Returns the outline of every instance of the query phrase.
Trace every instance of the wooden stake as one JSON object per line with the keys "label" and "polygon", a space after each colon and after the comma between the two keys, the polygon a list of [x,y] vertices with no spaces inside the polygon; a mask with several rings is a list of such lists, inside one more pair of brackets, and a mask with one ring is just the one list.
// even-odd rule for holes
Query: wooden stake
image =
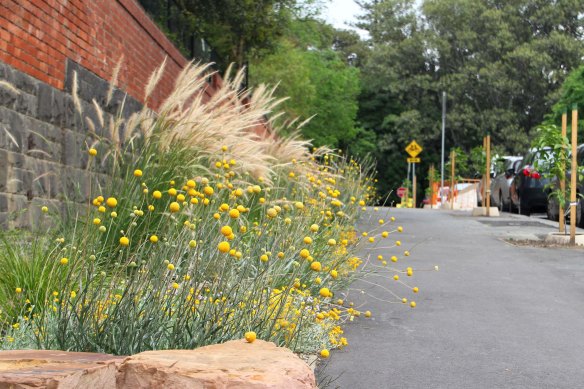
{"label": "wooden stake", "polygon": [[[481,204],[482,207],[485,207],[486,202],[485,197],[486,199],[486,188],[485,181],[483,181],[483,184],[481,190],[482,199]],[[484,137],[483,140],[483,150],[486,154],[486,150],[487,146],[486,145],[487,141],[487,137]]]}
{"label": "wooden stake", "polygon": [[434,194],[433,190],[434,178],[434,166],[435,165],[431,164],[429,170],[429,178],[430,191],[429,199],[430,207],[432,210],[433,206],[433,200]]}
{"label": "wooden stake", "polygon": [[[565,175],[566,167],[564,162],[565,156],[565,150],[562,150],[561,160],[562,162],[561,170],[564,172],[564,177],[560,181],[560,190],[562,199],[566,200],[566,184]],[[565,216],[564,214],[565,210],[564,206],[560,202],[559,207],[559,233],[565,233]],[[567,135],[567,110],[564,110],[562,117],[562,126],[561,130],[562,138],[565,138]]]}
{"label": "wooden stake", "polygon": [[572,132],[571,141],[572,151],[571,172],[570,205],[570,244],[575,245],[576,222],[577,214],[576,216],[577,206],[576,198],[577,172],[577,139],[578,115],[577,106],[575,103],[572,109]]}
{"label": "wooden stake", "polygon": [[486,169],[485,190],[485,194],[486,216],[489,217],[490,215],[490,172],[490,158],[491,160],[490,153],[490,135],[487,135],[486,140]]}

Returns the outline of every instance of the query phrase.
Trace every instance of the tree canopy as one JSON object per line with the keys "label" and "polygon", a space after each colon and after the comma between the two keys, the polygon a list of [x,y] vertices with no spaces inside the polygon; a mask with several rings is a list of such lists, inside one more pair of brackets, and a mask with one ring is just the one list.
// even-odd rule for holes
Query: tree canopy
{"label": "tree canopy", "polygon": [[[414,138],[424,148],[422,169],[426,169],[429,163],[439,161],[441,134],[441,92],[446,91],[448,96],[447,147],[459,147],[467,151],[482,143],[483,136],[490,133],[494,144],[503,145],[508,153],[523,153],[528,146],[535,127],[540,124],[559,97],[559,88],[570,71],[578,66],[584,54],[584,46],[582,41],[584,0],[426,0],[421,3],[414,0],[376,0],[360,3],[366,12],[359,25],[370,33],[370,54],[362,68],[363,90],[358,118],[365,128],[375,131],[378,137],[378,152],[384,181],[390,188],[398,185],[406,169],[404,147]],[[387,160],[384,155],[390,155],[393,160]]]}

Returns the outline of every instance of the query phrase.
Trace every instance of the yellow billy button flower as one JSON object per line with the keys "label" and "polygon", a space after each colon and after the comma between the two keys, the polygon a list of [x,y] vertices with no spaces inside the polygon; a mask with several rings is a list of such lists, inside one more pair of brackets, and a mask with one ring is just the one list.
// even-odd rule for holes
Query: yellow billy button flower
{"label": "yellow billy button flower", "polygon": [[119,241],[120,245],[124,246],[128,246],[130,242],[128,238],[126,237],[121,237]]}
{"label": "yellow billy button flower", "polygon": [[284,258],[285,255],[284,252],[278,252],[277,255],[277,257],[281,259]]}
{"label": "yellow billy button flower", "polygon": [[76,296],[76,292],[75,291],[71,291],[70,294],[71,298],[75,298]]}
{"label": "yellow billy button flower", "polygon": [[157,243],[159,239],[158,238],[156,235],[151,235],[149,239],[151,243]]}
{"label": "yellow billy button flower", "polygon": [[115,212],[111,212],[110,216],[113,218],[116,218],[118,216],[117,212],[113,211]]}
{"label": "yellow billy button flower", "polygon": [[397,262],[398,260],[398,258],[396,256],[392,256],[391,259],[392,262]]}
{"label": "yellow billy button flower", "polygon": [[402,231],[403,233],[403,227],[402,226],[398,226],[397,231],[401,233]]}
{"label": "yellow billy button flower", "polygon": [[309,257],[310,255],[310,254],[309,250],[305,249],[302,249],[299,254],[301,257],[305,259]]}
{"label": "yellow billy button flower", "polygon": [[98,212],[104,213],[106,212],[106,208],[103,206],[99,206],[98,208]]}
{"label": "yellow billy button flower", "polygon": [[15,289],[15,290],[17,294],[23,293],[22,292],[22,288],[18,287]]}
{"label": "yellow billy button flower", "polygon": [[290,218],[285,218],[284,221],[285,224],[290,225],[292,221]]}
{"label": "yellow billy button flower", "polygon": [[106,204],[111,208],[112,208],[116,207],[118,203],[116,198],[112,197],[111,197],[107,199]]}
{"label": "yellow billy button flower", "polygon": [[243,190],[239,188],[237,189],[232,193],[237,197],[241,197],[243,194]]}
{"label": "yellow billy button flower", "polygon": [[276,217],[278,213],[276,209],[274,208],[269,208],[267,211],[267,216],[270,218],[274,218]]}
{"label": "yellow billy button flower", "polygon": [[319,295],[324,298],[331,297],[332,295],[332,294],[328,288],[324,287],[319,290]]}
{"label": "yellow billy button flower", "polygon": [[169,206],[169,210],[174,213],[179,211],[180,210],[180,206],[178,202],[172,202]]}
{"label": "yellow billy button flower", "polygon": [[335,239],[329,239],[327,243],[330,246],[335,246],[337,243]]}
{"label": "yellow billy button flower", "polygon": [[370,318],[372,315],[370,311],[366,311],[364,315],[365,317]]}
{"label": "yellow billy button flower", "polygon": [[62,257],[60,261],[61,265],[67,265],[69,260],[67,259],[69,258]]}
{"label": "yellow billy button flower", "polygon": [[406,256],[410,256],[410,252],[406,250],[405,252],[404,250],[404,255]]}
{"label": "yellow billy button flower", "polygon": [[98,218],[94,218],[93,220],[93,224],[95,225],[99,225],[101,223],[101,219]]}
{"label": "yellow billy button flower", "polygon": [[269,258],[268,255],[264,254],[260,256],[260,260],[263,262],[268,262]]}
{"label": "yellow billy button flower", "polygon": [[168,190],[168,194],[173,197],[177,195],[177,190],[175,188],[171,188]]}
{"label": "yellow billy button flower", "polygon": [[294,204],[296,208],[300,210],[304,209],[304,204],[301,202],[295,202],[295,204]]}
{"label": "yellow billy button flower", "polygon": [[171,271],[175,269],[175,266],[171,263],[170,262],[167,266],[167,269]]}
{"label": "yellow billy button flower", "polygon": [[222,226],[220,230],[221,234],[227,237],[228,236],[230,236],[233,232],[231,227],[229,226]]}
{"label": "yellow billy button flower", "polygon": [[310,264],[311,271],[312,270],[318,272],[322,270],[322,266],[320,262],[316,261],[315,261]]}
{"label": "yellow billy button flower", "polygon": [[318,232],[319,228],[320,227],[316,224],[312,224],[310,227],[310,231],[313,232]]}
{"label": "yellow billy button flower", "polygon": [[397,246],[401,246],[401,240],[400,242],[399,240],[395,242],[396,247]]}
{"label": "yellow billy button flower", "polygon": [[175,289],[175,290],[179,288],[180,285],[178,283],[174,282],[172,285],[173,289]]}
{"label": "yellow billy button flower", "polygon": [[257,336],[255,332],[251,331],[245,333],[245,339],[248,343],[252,343],[256,340]]}
{"label": "yellow billy button flower", "polygon": [[102,225],[102,226],[99,227],[98,230],[103,233],[104,232],[108,231],[107,230],[107,229],[106,227]]}
{"label": "yellow billy button flower", "polygon": [[393,222],[396,220],[395,217],[391,217],[391,219],[389,219]]}
{"label": "yellow billy button flower", "polygon": [[89,155],[94,157],[95,156],[96,156],[98,152],[97,151],[95,148],[90,148],[88,151],[88,153]]}
{"label": "yellow billy button flower", "polygon": [[234,219],[238,218],[240,216],[240,212],[236,209],[231,209],[229,212],[229,216]]}
{"label": "yellow billy button flower", "polygon": [[410,303],[410,307],[413,308],[417,307],[416,306],[416,302],[415,301],[411,301]]}
{"label": "yellow billy button flower", "polygon": [[48,212],[48,208],[47,206],[43,206],[41,209],[42,212],[46,213]]}
{"label": "yellow billy button flower", "polygon": [[338,273],[337,270],[332,270],[331,269],[330,274],[333,279],[335,279],[338,277]]}
{"label": "yellow billy button flower", "polygon": [[307,244],[311,244],[313,242],[312,238],[308,237],[305,237],[303,240],[304,243]]}
{"label": "yellow billy button flower", "polygon": [[419,292],[419,288],[417,287],[415,287],[412,289],[413,293],[418,293]]}
{"label": "yellow billy button flower", "polygon": [[198,243],[194,240],[190,240],[189,243],[189,247],[191,248],[195,248],[197,244]]}
{"label": "yellow billy button flower", "polygon": [[375,239],[374,237],[369,237],[369,239],[368,239],[370,243],[374,243]]}
{"label": "yellow billy button flower", "polygon": [[178,194],[177,197],[177,201],[180,202],[184,202],[186,198],[185,195],[181,194]]}
{"label": "yellow billy button flower", "polygon": [[399,279],[399,274],[398,276],[397,274],[393,276],[393,279],[396,281],[400,280]]}
{"label": "yellow billy button flower", "polygon": [[213,188],[209,186],[205,186],[203,189],[203,193],[208,196],[209,196],[213,195],[214,191],[214,189]]}
{"label": "yellow billy button flower", "polygon": [[152,193],[152,196],[156,199],[158,199],[162,198],[162,193],[160,191],[156,190]]}
{"label": "yellow billy button flower", "polygon": [[148,205],[148,210],[152,212],[153,211],[155,210],[155,207],[152,205]]}
{"label": "yellow billy button flower", "polygon": [[218,250],[222,253],[228,253],[230,249],[230,245],[229,242],[223,241],[218,244]]}
{"label": "yellow billy button flower", "polygon": [[383,231],[381,235],[383,238],[387,238],[389,234],[387,231]]}
{"label": "yellow billy button flower", "polygon": [[133,173],[135,177],[142,177],[143,173],[142,170],[138,169],[134,170],[134,173]]}
{"label": "yellow billy button flower", "polygon": [[330,354],[329,350],[328,349],[324,349],[320,351],[320,356],[323,358],[329,358]]}

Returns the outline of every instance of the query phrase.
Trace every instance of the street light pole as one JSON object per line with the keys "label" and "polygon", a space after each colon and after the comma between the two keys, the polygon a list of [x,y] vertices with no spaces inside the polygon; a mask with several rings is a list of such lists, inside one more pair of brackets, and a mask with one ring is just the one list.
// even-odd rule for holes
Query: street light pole
{"label": "street light pole", "polygon": [[443,191],[444,183],[444,174],[445,140],[445,134],[446,112],[446,93],[444,90],[442,93],[442,130],[441,153],[441,185],[440,190],[441,206],[444,201]]}

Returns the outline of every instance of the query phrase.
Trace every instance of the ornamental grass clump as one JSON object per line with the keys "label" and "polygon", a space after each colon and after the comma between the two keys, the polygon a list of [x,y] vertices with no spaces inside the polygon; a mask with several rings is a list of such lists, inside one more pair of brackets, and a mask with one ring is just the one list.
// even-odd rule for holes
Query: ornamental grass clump
{"label": "ornamental grass clump", "polygon": [[[88,204],[75,204],[62,222],[37,237],[33,231],[20,243],[17,236],[2,240],[8,251],[0,256],[5,271],[0,297],[3,327],[2,348],[30,348],[104,352],[122,355],[157,349],[189,349],[243,337],[247,332],[300,352],[317,352],[326,357],[330,348],[346,346],[341,325],[362,313],[340,297],[364,265],[410,276],[413,271],[372,264],[369,256],[358,257],[365,244],[379,245],[382,240],[400,232],[402,228],[384,229],[391,221],[380,223],[379,231],[369,232],[369,241],[354,229],[362,208],[375,200],[372,163],[359,164],[350,158],[323,148],[313,150],[303,139],[272,136],[261,138],[250,131],[278,106],[271,90],[262,87],[252,92],[239,90],[239,74],[228,80],[208,102],[202,98],[208,67],[193,64],[185,68],[174,91],[157,114],[144,109],[125,121],[120,118],[110,121],[108,139],[96,136],[88,145],[88,171],[94,175]],[[61,216],[44,208],[41,225]],[[145,90],[149,94],[163,71],[156,71]],[[109,179],[101,185],[99,169],[109,166]],[[105,120],[91,124],[95,126],[106,126]],[[405,298],[393,293],[395,303]]]}

